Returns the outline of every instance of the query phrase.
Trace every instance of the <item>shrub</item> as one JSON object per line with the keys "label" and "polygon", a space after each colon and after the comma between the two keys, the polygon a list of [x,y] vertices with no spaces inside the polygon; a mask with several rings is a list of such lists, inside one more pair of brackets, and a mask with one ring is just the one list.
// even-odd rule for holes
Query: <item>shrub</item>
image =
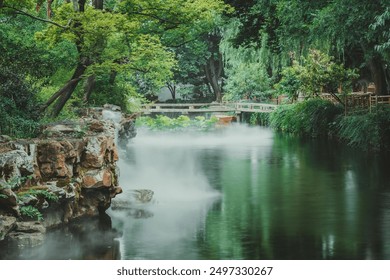
{"label": "shrub", "polygon": [[270,126],[278,130],[299,135],[315,137],[323,135],[328,135],[332,133],[332,127],[334,124],[336,117],[343,112],[342,107],[335,105],[329,101],[318,99],[311,99],[300,103],[289,105],[285,105],[278,107],[275,111],[270,114]]}
{"label": "shrub", "polygon": [[177,118],[170,118],[163,115],[159,115],[154,118],[148,117],[141,117],[137,118],[136,123],[137,127],[146,127],[152,130],[171,130],[175,131],[190,130],[201,130],[203,131],[211,129],[218,120],[216,117],[212,117],[209,119],[205,119],[207,118],[201,116],[191,119],[187,116],[182,115]]}
{"label": "shrub", "polygon": [[0,73],[0,80],[5,82],[0,84],[0,134],[5,134],[10,136],[23,138],[35,136],[38,131],[38,121],[39,115],[37,114],[39,105],[35,101],[35,94],[36,92],[32,85],[25,81],[21,77],[14,75],[5,70]]}

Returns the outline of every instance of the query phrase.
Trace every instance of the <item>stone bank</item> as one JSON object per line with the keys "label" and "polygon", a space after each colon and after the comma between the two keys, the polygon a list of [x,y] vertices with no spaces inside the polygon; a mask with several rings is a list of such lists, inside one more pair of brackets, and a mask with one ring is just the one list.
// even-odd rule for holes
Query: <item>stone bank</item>
{"label": "stone bank", "polygon": [[[5,136],[0,136],[0,242],[15,242],[19,245],[28,246],[38,245],[43,241],[46,230],[60,226],[81,218],[98,216],[111,206],[111,199],[123,191],[118,184],[119,171],[116,163],[118,159],[118,152],[115,139],[116,129],[114,122],[102,118],[103,109],[88,110],[88,117],[84,117],[77,121],[67,121],[51,124],[43,128],[40,137],[35,139],[19,140],[13,140]],[[133,129],[133,119],[122,117],[120,133],[130,138],[133,132],[128,133],[129,127]]]}

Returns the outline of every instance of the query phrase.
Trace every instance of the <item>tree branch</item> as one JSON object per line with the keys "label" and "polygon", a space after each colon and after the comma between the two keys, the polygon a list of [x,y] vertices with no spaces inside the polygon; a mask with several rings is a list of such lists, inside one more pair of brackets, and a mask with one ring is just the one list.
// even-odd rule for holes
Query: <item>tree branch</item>
{"label": "tree branch", "polygon": [[66,29],[70,26],[64,26],[56,22],[46,19],[41,18],[33,15],[29,13],[28,13],[16,8],[4,5],[0,8],[7,8],[15,11],[16,14],[23,15],[39,21],[40,21],[54,25],[63,29]]}

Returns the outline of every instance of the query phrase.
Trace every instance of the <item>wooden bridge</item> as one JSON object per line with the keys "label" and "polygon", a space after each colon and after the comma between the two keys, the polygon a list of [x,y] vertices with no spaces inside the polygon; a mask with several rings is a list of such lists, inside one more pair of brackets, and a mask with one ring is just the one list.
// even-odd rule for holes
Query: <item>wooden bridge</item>
{"label": "wooden bridge", "polygon": [[[178,113],[182,114],[197,113],[232,113],[238,116],[242,113],[248,112],[255,113],[269,113],[275,110],[280,105],[261,103],[252,103],[238,102],[234,103],[227,102],[223,103],[202,103],[180,104],[157,103],[153,104],[143,104],[140,111],[144,114],[161,113]],[[345,113],[346,114],[352,113],[361,110],[367,110],[371,111],[372,108],[382,104],[390,104],[390,96],[379,96],[368,93],[355,92],[348,95],[338,95],[338,98],[344,103]],[[329,100],[337,104],[339,101],[335,99],[333,95],[324,93],[320,95],[321,98]]]}
{"label": "wooden bridge", "polygon": [[241,114],[243,112],[254,112],[269,113],[273,111],[279,105],[260,103],[204,103],[182,104],[176,104],[158,103],[156,104],[143,104],[141,109],[143,114],[160,113],[179,113],[183,114],[196,113],[218,113],[229,112],[237,114]]}

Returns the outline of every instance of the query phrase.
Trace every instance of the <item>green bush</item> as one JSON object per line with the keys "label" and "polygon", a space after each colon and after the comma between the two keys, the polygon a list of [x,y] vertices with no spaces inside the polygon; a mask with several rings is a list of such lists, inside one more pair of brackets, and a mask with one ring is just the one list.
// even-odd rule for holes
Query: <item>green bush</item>
{"label": "green bush", "polygon": [[9,73],[4,72],[0,74],[0,80],[8,81],[4,83],[0,83],[0,134],[5,134],[14,137],[25,138],[35,136],[38,130],[39,125],[38,120],[39,115],[37,114],[39,105],[35,104],[34,93],[35,95],[34,89],[27,83],[23,84],[22,81],[18,81],[10,79]]}
{"label": "green bush", "polygon": [[219,120],[213,116],[209,119],[201,116],[196,117],[193,119],[191,119],[187,116],[182,115],[177,118],[170,118],[163,115],[159,115],[154,118],[150,117],[141,117],[137,118],[136,123],[137,127],[146,127],[152,130],[169,130],[173,131],[194,130],[198,130],[205,131],[211,129],[215,124]]}
{"label": "green bush", "polygon": [[361,148],[365,150],[390,150],[390,108],[380,107],[378,109],[368,114],[362,115],[345,116],[339,119],[337,127],[339,137],[347,143],[352,146]]}
{"label": "green bush", "polygon": [[335,124],[335,118],[343,112],[342,107],[334,105],[334,104],[328,101],[319,99],[311,99],[309,100],[295,104],[279,106],[275,111],[270,114],[270,125],[277,130],[283,131],[289,133],[305,136],[317,137],[318,136],[333,134],[333,127]]}

